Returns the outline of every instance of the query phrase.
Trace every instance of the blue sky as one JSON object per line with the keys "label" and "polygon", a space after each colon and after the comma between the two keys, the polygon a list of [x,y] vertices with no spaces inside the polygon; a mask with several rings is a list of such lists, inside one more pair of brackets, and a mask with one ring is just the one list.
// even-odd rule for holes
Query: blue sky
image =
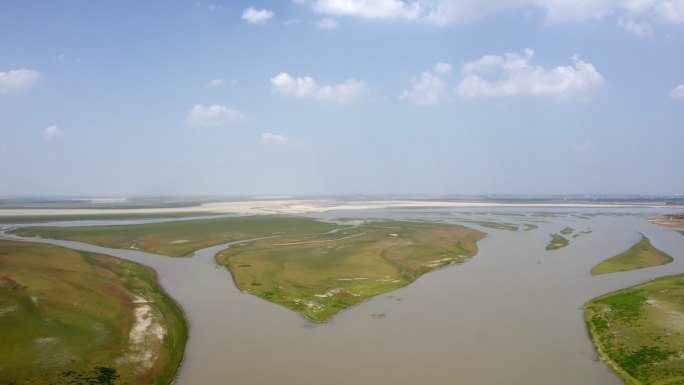
{"label": "blue sky", "polygon": [[295,194],[528,193],[684,193],[684,0],[492,0],[483,5],[477,0],[423,0],[171,1],[8,1],[0,12],[0,196],[39,195]]}

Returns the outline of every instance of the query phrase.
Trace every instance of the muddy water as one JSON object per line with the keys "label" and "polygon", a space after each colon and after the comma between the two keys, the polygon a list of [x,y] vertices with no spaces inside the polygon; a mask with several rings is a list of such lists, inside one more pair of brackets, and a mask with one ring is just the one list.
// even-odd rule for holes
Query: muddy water
{"label": "muddy water", "polygon": [[[598,295],[639,283],[658,276],[684,272],[684,237],[671,230],[647,223],[644,211],[625,216],[599,216],[591,218],[569,213],[535,216],[517,211],[507,213],[407,210],[403,211],[343,212],[323,214],[327,220],[342,217],[383,217],[437,220],[458,223],[468,220],[494,220],[539,225],[536,230],[515,232],[482,228],[468,221],[469,226],[485,230],[490,235],[479,243],[480,250],[477,256],[467,263],[427,274],[406,288],[374,298],[337,316],[328,324],[315,326],[293,312],[238,291],[226,270],[215,267],[212,256],[226,245],[202,250],[190,259],[175,259],[134,251],[115,250],[66,241],[44,241],[67,247],[109,254],[143,263],[157,270],[163,287],[184,307],[191,327],[185,360],[176,384],[297,384],[421,384],[598,385],[621,384],[620,380],[604,365],[596,361],[592,345],[586,334],[581,307],[585,301]],[[643,270],[592,277],[589,272],[593,265],[626,249],[639,240],[640,232],[650,237],[654,245],[676,258],[672,264]],[[556,251],[543,250],[552,234],[567,226],[590,232],[571,239],[570,246]],[[372,314],[385,314],[381,320]]]}

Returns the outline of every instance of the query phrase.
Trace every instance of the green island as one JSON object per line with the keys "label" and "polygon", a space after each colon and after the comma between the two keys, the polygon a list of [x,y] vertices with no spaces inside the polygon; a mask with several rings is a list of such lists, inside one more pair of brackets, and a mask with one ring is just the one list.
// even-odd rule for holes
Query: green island
{"label": "green island", "polygon": [[596,275],[638,269],[666,264],[672,262],[672,257],[654,247],[648,238],[642,234],[641,240],[636,244],[627,250],[594,266],[591,271],[591,275]]}
{"label": "green island", "polygon": [[662,278],[634,287],[622,290],[592,300],[584,305],[585,318],[590,335],[601,359],[606,363],[629,385],[652,384],[684,384],[684,293],[684,274]]}
{"label": "green island", "polygon": [[423,274],[446,266],[466,261],[477,253],[477,241],[484,237],[485,233],[459,226],[446,224],[390,221],[392,222],[370,222],[334,233],[311,236],[286,236],[234,246],[218,254],[217,263],[227,267],[240,290],[299,312],[312,321],[324,322],[339,312],[376,295],[406,286]]}
{"label": "green island", "polygon": [[0,240],[0,342],[0,384],[171,384],[183,358],[187,334],[187,324],[181,309],[159,288],[154,271],[146,267],[113,257],[67,249],[55,246],[23,242]]}
{"label": "green island", "polygon": [[570,227],[567,227],[560,231],[560,234],[565,235],[571,235],[574,231],[574,229]]}
{"label": "green island", "polygon": [[549,234],[552,238],[549,243],[546,247],[546,250],[557,250],[564,247],[568,246],[569,242],[569,240],[561,235],[559,234]]}
{"label": "green island", "polygon": [[285,233],[306,234],[329,231],[341,227],[336,224],[312,220],[307,218],[282,216],[247,216],[194,220],[183,220],[149,224],[71,227],[27,227],[12,231],[13,234],[28,237],[38,236],[46,238],[78,241],[111,248],[132,249],[174,257],[189,256],[197,250],[228,242]]}

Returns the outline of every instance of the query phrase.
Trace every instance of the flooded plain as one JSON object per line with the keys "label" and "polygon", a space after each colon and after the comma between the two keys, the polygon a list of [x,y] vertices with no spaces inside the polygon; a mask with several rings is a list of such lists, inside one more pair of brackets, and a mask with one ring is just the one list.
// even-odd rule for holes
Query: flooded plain
{"label": "flooded plain", "polygon": [[[655,209],[493,209],[435,209],[340,211],[308,215],[327,220],[370,218],[410,219],[458,223],[489,233],[479,244],[479,253],[470,261],[424,275],[405,288],[373,298],[338,315],[326,324],[314,324],[291,311],[237,290],[227,270],[216,267],[212,257],[228,245],[207,248],[186,259],[175,259],[132,250],[117,250],[68,241],[38,240],[66,247],[112,255],[154,267],[165,290],[183,307],[190,325],[190,336],[177,384],[270,384],[406,384],[532,385],[621,384],[621,380],[597,359],[584,325],[582,304],[590,298],[661,276],[684,272],[684,236],[670,229],[649,223],[646,219],[661,212]],[[590,276],[593,265],[630,247],[640,239],[640,232],[649,237],[654,245],[675,258],[671,264],[636,271]],[[577,237],[570,236],[570,246],[554,251],[544,250],[551,236],[566,227],[574,227]],[[504,222],[521,226],[519,231],[486,228],[490,222]],[[539,227],[525,231],[525,223]]]}

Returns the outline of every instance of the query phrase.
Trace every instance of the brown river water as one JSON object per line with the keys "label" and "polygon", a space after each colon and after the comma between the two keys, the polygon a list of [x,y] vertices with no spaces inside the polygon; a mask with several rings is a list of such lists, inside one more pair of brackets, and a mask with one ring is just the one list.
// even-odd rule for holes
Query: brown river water
{"label": "brown river water", "polygon": [[[130,250],[109,249],[76,242],[39,240],[61,246],[112,255],[147,265],[157,270],[162,287],[183,307],[191,328],[185,359],[175,384],[298,385],[320,384],[453,385],[608,385],[623,382],[597,359],[583,321],[582,303],[596,296],[662,276],[684,272],[684,237],[671,229],[648,223],[647,218],[659,212],[654,209],[510,210],[498,209],[338,211],[310,216],[330,220],[342,218],[383,218],[439,221],[463,224],[489,233],[479,244],[479,253],[468,262],[423,275],[410,286],[371,299],[338,315],[326,324],[312,324],[294,312],[239,291],[226,270],[216,267],[212,257],[227,245],[205,249],[186,259],[176,259]],[[640,232],[648,236],[656,247],[672,255],[675,261],[665,266],[593,277],[589,272],[593,265],[626,249],[640,239]],[[545,251],[550,235],[568,226],[585,233],[571,239],[569,246],[556,251]],[[539,228],[529,231],[510,231],[485,228],[471,222],[477,220],[536,224]]]}

